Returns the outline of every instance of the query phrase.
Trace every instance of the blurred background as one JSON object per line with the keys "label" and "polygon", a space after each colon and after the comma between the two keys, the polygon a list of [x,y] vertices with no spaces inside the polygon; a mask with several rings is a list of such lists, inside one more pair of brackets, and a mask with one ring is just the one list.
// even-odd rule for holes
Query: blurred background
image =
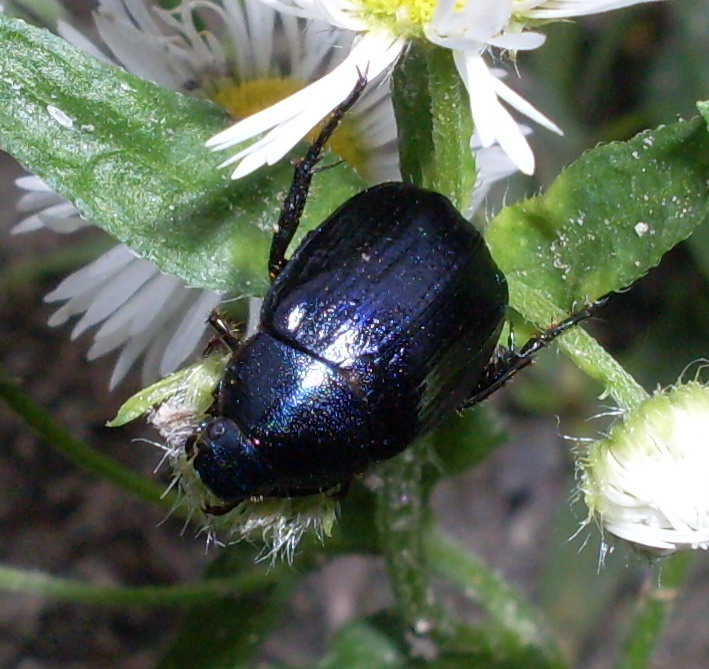
{"label": "blurred background", "polygon": [[[436,514],[444,529],[489,563],[545,611],[573,666],[596,669],[610,665],[637,594],[659,572],[619,544],[599,569],[600,532],[591,525],[569,541],[586,514],[582,503],[569,504],[574,490],[573,438],[593,437],[608,425],[607,418],[589,419],[605,411],[598,387],[552,350],[482,408],[509,440],[481,465],[440,485],[434,495]],[[493,191],[487,211],[544,187],[567,164],[596,143],[629,138],[640,130],[695,115],[695,100],[709,98],[709,7],[704,3],[674,0],[546,27],[547,45],[518,59],[521,79],[508,81],[566,131],[563,139],[537,128],[531,139],[539,165],[535,180],[519,178]],[[208,564],[223,550],[233,551],[237,559],[252,560],[256,550],[204,548],[206,540],[160,510],[75,467],[36,436],[0,403],[0,513],[2,520],[1,562],[106,586],[187,583],[197,581]],[[45,324],[53,310],[42,299],[67,273],[94,258],[111,243],[97,230],[63,237],[50,232],[10,237],[8,231],[17,220],[15,179],[24,172],[11,158],[0,154],[0,232],[0,318],[2,369],[70,432],[147,477],[167,481],[167,471],[153,472],[163,454],[144,440],[156,437],[142,424],[111,430],[103,426],[124,400],[141,386],[133,376],[111,393],[107,390],[112,364],[110,356],[93,363],[84,361],[90,335],[69,342],[70,326],[54,329]],[[607,306],[589,328],[648,390],[673,383],[688,364],[709,356],[709,237],[706,225],[666,256],[660,266]],[[154,666],[186,615],[179,609],[116,608],[62,603],[27,594],[0,594],[0,666],[23,669],[113,667],[136,669]],[[344,622],[391,601],[382,561],[350,555],[327,564],[302,580],[259,657],[295,665],[314,663],[326,647],[329,636]],[[696,555],[690,584],[678,596],[672,618],[662,637],[652,667],[707,667],[709,645],[704,626],[709,607],[709,555]],[[64,2],[71,19],[91,33],[90,2]]]}

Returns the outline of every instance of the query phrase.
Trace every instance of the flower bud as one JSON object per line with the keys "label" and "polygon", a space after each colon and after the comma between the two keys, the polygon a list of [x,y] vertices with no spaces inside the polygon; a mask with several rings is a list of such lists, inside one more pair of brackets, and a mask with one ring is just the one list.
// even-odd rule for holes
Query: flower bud
{"label": "flower bud", "polygon": [[679,550],[709,548],[709,388],[695,382],[689,382],[657,393],[625,415],[623,420],[612,428],[608,437],[593,444],[579,463],[580,475],[579,487],[589,509],[588,523],[592,517],[599,521],[603,530],[632,543],[638,548],[662,556]]}

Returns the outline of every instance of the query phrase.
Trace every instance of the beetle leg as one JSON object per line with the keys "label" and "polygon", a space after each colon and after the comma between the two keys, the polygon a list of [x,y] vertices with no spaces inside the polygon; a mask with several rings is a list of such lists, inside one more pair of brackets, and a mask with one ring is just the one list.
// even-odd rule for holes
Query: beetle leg
{"label": "beetle leg", "polygon": [[[233,333],[236,329],[233,323],[228,320],[226,316],[214,310],[208,318],[208,322],[215,331],[217,340],[222,342],[232,351],[236,350],[240,344],[240,339]],[[208,351],[213,347],[214,338],[208,344]]]}
{"label": "beetle leg", "polygon": [[293,179],[288,193],[283,203],[272,242],[269,256],[268,269],[270,280],[274,281],[286,264],[285,253],[297,230],[306,201],[311,182],[325,145],[338,126],[347,111],[354,105],[361,95],[367,83],[366,76],[360,72],[355,87],[345,101],[335,108],[330,117],[310,147],[304,158],[295,162]]}
{"label": "beetle leg", "polygon": [[[335,501],[341,501],[346,497],[351,481],[347,481],[326,490],[315,488],[311,490],[283,491],[275,492],[265,497],[282,498],[287,499],[297,497],[310,496],[318,494],[325,494]],[[202,511],[207,515],[218,516],[226,515],[240,504],[244,499],[216,504],[206,504],[202,507]]]}
{"label": "beetle leg", "polygon": [[202,510],[204,514],[215,516],[220,516],[225,515],[231,511],[244,500],[239,500],[239,501],[220,504],[214,505],[207,505],[203,506]]}
{"label": "beetle leg", "polygon": [[609,296],[604,296],[595,302],[589,303],[579,310],[560,322],[552,325],[538,335],[529,339],[519,351],[514,350],[513,337],[511,333],[509,347],[500,347],[491,361],[485,368],[469,399],[464,402],[462,409],[470,408],[487,398],[499,389],[521,370],[533,362],[534,357],[538,352],[565,332],[582,321],[594,315],[596,310],[607,303]]}

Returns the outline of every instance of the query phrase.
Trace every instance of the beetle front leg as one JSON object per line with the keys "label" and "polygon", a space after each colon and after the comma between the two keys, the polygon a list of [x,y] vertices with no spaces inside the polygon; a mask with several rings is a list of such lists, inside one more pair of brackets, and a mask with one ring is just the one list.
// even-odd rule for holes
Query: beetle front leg
{"label": "beetle front leg", "polygon": [[238,501],[213,505],[204,505],[202,508],[203,513],[214,516],[220,516],[225,515],[231,511],[239,505],[243,500]]}
{"label": "beetle front leg", "polygon": [[367,83],[366,75],[359,73],[358,79],[351,93],[332,113],[329,119],[310,147],[304,158],[295,162],[293,179],[288,193],[283,203],[272,241],[268,264],[268,271],[271,282],[275,280],[287,263],[285,253],[297,230],[304,209],[313,175],[317,171],[316,166],[327,143],[348,110],[357,102]]}
{"label": "beetle front leg", "polygon": [[529,339],[519,351],[515,350],[510,338],[511,346],[498,348],[492,359],[485,368],[469,399],[465,401],[461,409],[469,408],[484,400],[498,390],[509,381],[520,371],[532,363],[535,355],[542,349],[561,335],[582,321],[594,315],[596,310],[607,303],[609,296],[605,296],[594,302],[586,304],[582,309],[572,314],[560,322],[552,325],[540,334]]}
{"label": "beetle front leg", "polygon": [[[227,317],[217,311],[212,311],[208,319],[208,322],[215,332],[218,340],[224,343],[231,352],[235,351],[240,345],[240,339],[234,333],[235,329],[234,324],[227,319]],[[211,348],[212,341],[207,345]]]}

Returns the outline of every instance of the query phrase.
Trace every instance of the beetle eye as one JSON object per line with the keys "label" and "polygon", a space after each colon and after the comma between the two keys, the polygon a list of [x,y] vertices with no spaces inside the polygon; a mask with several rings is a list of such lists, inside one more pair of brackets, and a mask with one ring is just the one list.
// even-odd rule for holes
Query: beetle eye
{"label": "beetle eye", "polygon": [[225,426],[223,421],[215,421],[208,426],[207,435],[210,440],[215,440],[220,439],[224,435],[225,431]]}

